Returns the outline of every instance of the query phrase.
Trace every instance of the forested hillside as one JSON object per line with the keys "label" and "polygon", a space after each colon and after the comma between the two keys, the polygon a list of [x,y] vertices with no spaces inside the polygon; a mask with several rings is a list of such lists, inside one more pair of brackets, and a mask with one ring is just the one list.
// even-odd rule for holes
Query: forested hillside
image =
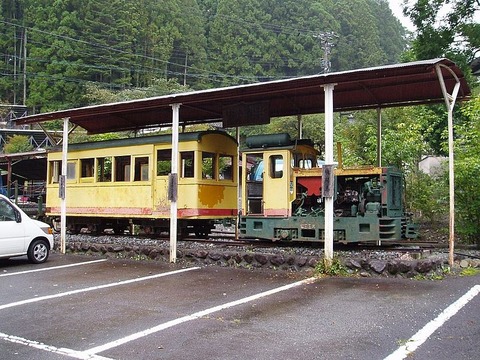
{"label": "forested hillside", "polygon": [[[86,94],[94,83],[96,89],[120,90],[151,87],[160,81],[172,79],[193,89],[200,89],[311,74],[373,66],[398,62],[406,43],[404,29],[391,12],[385,0],[100,0],[2,0],[0,23],[0,102],[22,104],[26,85],[26,105],[35,112],[76,107],[88,104],[90,98]],[[329,49],[328,62],[324,62],[325,46]]]}

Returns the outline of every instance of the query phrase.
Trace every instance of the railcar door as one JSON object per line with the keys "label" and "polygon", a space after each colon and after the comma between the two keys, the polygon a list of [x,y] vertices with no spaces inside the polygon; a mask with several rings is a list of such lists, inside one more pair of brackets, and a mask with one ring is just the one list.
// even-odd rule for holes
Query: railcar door
{"label": "railcar door", "polygon": [[403,201],[403,174],[397,170],[391,168],[387,168],[386,183],[387,190],[386,194],[387,198],[386,205],[387,203],[387,216],[392,217],[399,217],[403,215],[404,208]]}
{"label": "railcar door", "polygon": [[265,165],[264,173],[263,210],[263,216],[289,216],[291,213],[289,200],[290,188],[290,173],[291,171],[289,151],[274,151],[265,153],[264,159]]}
{"label": "railcar door", "polygon": [[262,153],[249,153],[244,158],[248,171],[246,182],[246,189],[244,192],[246,199],[244,206],[247,215],[280,216],[288,216],[290,212],[288,200],[289,190],[289,168],[287,165],[289,162],[288,152],[284,151],[275,152],[269,151]]}
{"label": "railcar door", "polygon": [[245,197],[245,208],[246,214],[263,214],[263,188],[264,166],[263,153],[254,153],[248,154],[244,157],[245,166],[247,170]]}
{"label": "railcar door", "polygon": [[157,214],[165,216],[169,215],[170,208],[170,204],[168,200],[168,176],[171,170],[171,149],[157,149],[155,186],[154,193],[154,209]]}

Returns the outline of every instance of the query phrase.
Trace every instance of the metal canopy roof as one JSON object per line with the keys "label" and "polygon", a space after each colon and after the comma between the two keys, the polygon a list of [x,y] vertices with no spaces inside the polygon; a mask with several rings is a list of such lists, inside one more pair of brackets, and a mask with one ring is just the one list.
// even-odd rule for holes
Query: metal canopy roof
{"label": "metal canopy roof", "polygon": [[249,124],[259,124],[271,117],[318,113],[324,112],[324,90],[322,85],[335,83],[333,111],[346,111],[386,107],[436,103],[445,101],[436,71],[435,66],[440,64],[447,89],[453,89],[456,81],[453,73],[460,79],[459,100],[470,96],[470,89],[460,69],[450,60],[443,58],[428,60],[341,72],[301,77],[283,80],[190,92],[130,101],[92,106],[28,116],[17,120],[17,124],[27,124],[65,118],[87,130],[90,134],[116,131],[133,130],[161,126],[172,126],[172,104],[180,104],[180,124],[188,124],[223,121],[225,127],[243,126]]}
{"label": "metal canopy roof", "polygon": [[0,154],[0,170],[8,170],[10,163],[12,174],[29,180],[45,180],[46,176],[47,154],[45,149],[31,152],[10,154]]}

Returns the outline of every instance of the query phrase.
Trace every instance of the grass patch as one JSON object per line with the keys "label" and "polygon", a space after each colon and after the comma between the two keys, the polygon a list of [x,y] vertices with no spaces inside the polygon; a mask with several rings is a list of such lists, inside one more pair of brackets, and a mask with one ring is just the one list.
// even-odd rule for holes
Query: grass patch
{"label": "grass patch", "polygon": [[462,269],[459,275],[462,276],[474,276],[480,274],[480,268],[468,267],[463,269]]}
{"label": "grass patch", "polygon": [[330,266],[327,265],[325,259],[323,259],[316,264],[315,269],[315,274],[319,276],[323,275],[332,276],[345,276],[349,275],[349,274],[346,267],[342,264],[338,258],[334,258]]}

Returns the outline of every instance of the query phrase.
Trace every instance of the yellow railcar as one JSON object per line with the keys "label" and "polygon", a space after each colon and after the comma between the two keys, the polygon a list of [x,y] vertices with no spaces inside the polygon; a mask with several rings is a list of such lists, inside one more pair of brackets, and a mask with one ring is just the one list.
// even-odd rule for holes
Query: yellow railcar
{"label": "yellow railcar", "polygon": [[[132,229],[135,224],[145,233],[168,231],[170,212],[169,190],[168,185],[171,166],[171,135],[161,135],[144,137],[75,144],[69,146],[66,184],[67,221],[68,231],[77,232],[86,227],[95,233],[111,228],[117,233]],[[218,131],[203,131],[179,134],[179,152],[177,201],[180,234],[193,232],[200,236],[205,236],[212,229],[214,220],[236,217],[237,211],[237,141],[224,132]],[[62,150],[55,150],[48,153],[47,186],[47,215],[57,218],[60,214],[59,183],[61,168]]]}

